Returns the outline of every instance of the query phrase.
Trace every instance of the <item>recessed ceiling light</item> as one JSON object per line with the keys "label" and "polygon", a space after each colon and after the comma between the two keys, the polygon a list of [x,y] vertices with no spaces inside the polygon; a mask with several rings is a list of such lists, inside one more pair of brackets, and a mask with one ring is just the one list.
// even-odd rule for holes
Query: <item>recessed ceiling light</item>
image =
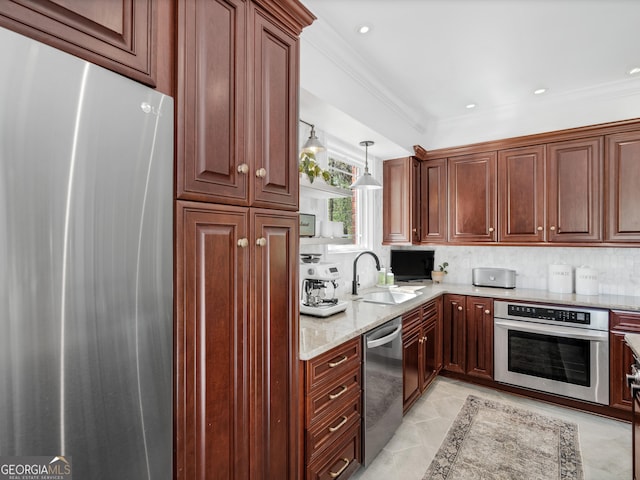
{"label": "recessed ceiling light", "polygon": [[640,67],[635,67],[631,69],[628,72],[629,75],[635,75],[640,73]]}
{"label": "recessed ceiling light", "polygon": [[471,109],[476,108],[477,105],[474,103],[470,103],[466,105],[467,110],[468,109]]}
{"label": "recessed ceiling light", "polygon": [[544,93],[548,90],[545,88],[539,88],[535,90],[532,92],[536,95],[539,95]]}
{"label": "recessed ceiling light", "polygon": [[371,27],[369,25],[363,24],[365,25],[359,25],[361,26],[357,27],[357,32],[361,34],[366,34],[370,32],[371,31]]}

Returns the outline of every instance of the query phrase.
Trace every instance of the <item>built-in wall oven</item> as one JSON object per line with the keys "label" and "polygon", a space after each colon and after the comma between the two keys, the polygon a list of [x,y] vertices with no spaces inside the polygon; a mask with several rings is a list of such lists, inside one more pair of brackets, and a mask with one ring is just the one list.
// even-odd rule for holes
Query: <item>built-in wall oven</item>
{"label": "built-in wall oven", "polygon": [[609,404],[609,353],[608,310],[567,307],[500,301],[494,301],[494,367],[495,381],[585,401],[603,404]]}

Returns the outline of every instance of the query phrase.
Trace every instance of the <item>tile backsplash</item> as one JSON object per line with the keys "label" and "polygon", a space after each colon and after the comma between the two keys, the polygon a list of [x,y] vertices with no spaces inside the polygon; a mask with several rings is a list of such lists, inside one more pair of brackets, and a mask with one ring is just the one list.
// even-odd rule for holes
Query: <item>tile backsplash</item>
{"label": "tile backsplash", "polygon": [[472,269],[478,267],[496,267],[516,270],[516,288],[548,289],[548,268],[549,264],[566,264],[576,268],[582,266],[588,266],[598,271],[598,288],[600,294],[640,296],[640,248],[546,247],[435,246],[435,265],[440,264],[446,260],[449,264],[446,282],[466,284],[471,283]]}
{"label": "tile backsplash", "polygon": [[[422,247],[422,249],[435,250],[435,266],[445,261],[449,263],[445,283],[471,284],[472,269],[478,267],[490,267],[516,269],[516,287],[547,290],[548,286],[548,268],[550,264],[568,264],[575,268],[587,265],[598,272],[598,294],[633,296],[640,296],[640,248],[576,247],[532,247],[446,246]],[[323,261],[337,262],[344,276],[337,294],[342,295],[350,293],[352,274],[352,263],[357,253],[330,253],[326,248],[304,247],[300,251],[320,251],[326,255]],[[371,258],[363,257],[358,264],[361,288],[374,286],[376,276],[375,264]],[[373,248],[384,266],[389,266],[390,247]]]}

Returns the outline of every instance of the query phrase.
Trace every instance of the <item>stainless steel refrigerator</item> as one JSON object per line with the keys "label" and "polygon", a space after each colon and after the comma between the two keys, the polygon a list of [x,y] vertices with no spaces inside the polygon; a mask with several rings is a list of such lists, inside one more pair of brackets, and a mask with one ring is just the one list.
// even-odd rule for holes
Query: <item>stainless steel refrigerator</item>
{"label": "stainless steel refrigerator", "polygon": [[133,81],[5,29],[0,30],[0,459],[17,456],[70,456],[74,480],[119,479],[172,479],[172,409],[173,213],[173,99]]}

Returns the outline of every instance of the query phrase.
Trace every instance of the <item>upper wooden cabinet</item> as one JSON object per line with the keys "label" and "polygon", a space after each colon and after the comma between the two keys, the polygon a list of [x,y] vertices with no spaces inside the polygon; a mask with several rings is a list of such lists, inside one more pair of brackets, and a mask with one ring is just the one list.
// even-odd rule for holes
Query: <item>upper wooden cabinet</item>
{"label": "upper wooden cabinet", "polygon": [[[297,140],[299,47],[297,33],[314,18],[292,0],[290,9],[281,10],[280,2],[262,1],[258,4],[241,0],[208,0],[193,2],[179,2],[178,10],[177,95],[177,194],[179,198],[220,203],[292,210],[298,210]],[[297,21],[298,31],[293,28]]]}
{"label": "upper wooden cabinet", "polygon": [[419,192],[420,198],[419,223],[420,243],[425,243],[446,242],[447,238],[447,164],[446,159],[438,159],[420,162],[420,188]]}
{"label": "upper wooden cabinet", "polygon": [[601,212],[602,208],[602,171],[603,167],[602,150],[602,137],[555,143],[547,145],[547,190],[548,212],[548,241],[553,242],[597,242],[602,240]]}
{"label": "upper wooden cabinet", "polygon": [[605,216],[607,220],[605,227],[605,241],[612,242],[640,242],[640,132],[630,132],[607,136],[605,140],[606,144],[605,163]]}
{"label": "upper wooden cabinet", "polygon": [[490,152],[449,158],[448,165],[449,205],[449,242],[493,242],[497,239],[496,228],[497,224],[496,211],[497,198],[496,189],[496,152]]}
{"label": "upper wooden cabinet", "polygon": [[410,244],[419,241],[419,218],[416,214],[420,211],[419,180],[420,169],[418,160],[414,157],[407,157],[384,161],[383,166],[383,244],[390,245]]}
{"label": "upper wooden cabinet", "polygon": [[545,149],[543,145],[498,151],[498,199],[499,223],[498,242],[543,242],[545,238]]}
{"label": "upper wooden cabinet", "polygon": [[157,0],[88,0],[84,1],[70,0],[7,0],[0,3],[0,25],[117,72],[151,86],[156,86],[156,41],[160,33],[157,28],[158,9],[165,13],[170,3]]}
{"label": "upper wooden cabinet", "polygon": [[447,238],[447,164],[445,159],[423,162],[414,157],[406,157],[383,162],[383,245],[400,245],[445,242]]}

